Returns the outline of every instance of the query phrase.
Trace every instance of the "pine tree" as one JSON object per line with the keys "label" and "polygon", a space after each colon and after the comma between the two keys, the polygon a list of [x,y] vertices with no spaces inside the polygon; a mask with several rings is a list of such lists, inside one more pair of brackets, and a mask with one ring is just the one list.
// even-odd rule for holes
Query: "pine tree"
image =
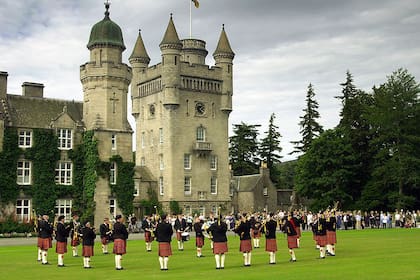
{"label": "pine tree", "polygon": [[229,148],[230,158],[230,162],[234,175],[243,175],[252,174],[258,172],[258,142],[257,138],[258,136],[258,132],[257,128],[261,125],[249,125],[242,122],[239,124],[233,124],[233,131],[234,135],[229,138],[230,147]]}
{"label": "pine tree", "polygon": [[260,155],[261,159],[265,161],[270,171],[270,176],[273,182],[278,182],[278,175],[276,171],[275,165],[279,163],[281,158],[280,152],[282,151],[280,144],[280,139],[281,135],[278,131],[279,127],[274,124],[275,116],[273,112],[270,117],[268,129],[265,133],[266,137],[262,139],[260,146]]}
{"label": "pine tree", "polygon": [[320,117],[318,110],[319,106],[317,101],[315,99],[315,93],[311,82],[308,87],[306,98],[306,108],[302,110],[305,114],[299,118],[302,120],[299,123],[301,128],[300,133],[302,136],[302,140],[298,141],[292,141],[291,143],[295,145],[295,150],[290,153],[291,154],[298,152],[306,152],[310,148],[312,141],[316,138],[323,132],[323,128],[317,121]]}

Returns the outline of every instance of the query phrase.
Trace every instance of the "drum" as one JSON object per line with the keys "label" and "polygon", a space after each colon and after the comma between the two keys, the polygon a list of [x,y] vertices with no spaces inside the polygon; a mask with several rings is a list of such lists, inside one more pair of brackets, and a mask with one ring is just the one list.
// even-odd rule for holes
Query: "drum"
{"label": "drum", "polygon": [[188,241],[190,238],[190,234],[188,232],[185,232],[181,233],[182,242],[183,241]]}

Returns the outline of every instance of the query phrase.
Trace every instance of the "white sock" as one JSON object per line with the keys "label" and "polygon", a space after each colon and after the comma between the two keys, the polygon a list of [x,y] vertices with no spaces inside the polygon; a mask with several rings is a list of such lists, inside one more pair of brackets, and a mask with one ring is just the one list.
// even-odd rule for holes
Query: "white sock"
{"label": "white sock", "polygon": [[164,257],[163,261],[164,265],[164,269],[168,269],[168,262],[169,258],[168,257]]}
{"label": "white sock", "polygon": [[87,267],[87,258],[85,257],[83,257],[83,261],[84,267]]}
{"label": "white sock", "polygon": [[161,269],[165,268],[164,267],[164,264],[163,257],[159,257],[160,270]]}
{"label": "white sock", "polygon": [[220,255],[219,254],[215,254],[216,268],[220,268]]}
{"label": "white sock", "polygon": [[40,261],[42,260],[42,251],[39,247],[38,250],[38,255],[37,260]]}
{"label": "white sock", "polygon": [[77,247],[72,247],[73,255],[74,256],[78,256]]}
{"label": "white sock", "polygon": [[221,267],[224,268],[225,260],[225,255],[223,254],[221,254]]}
{"label": "white sock", "polygon": [[325,247],[320,247],[320,257],[323,258],[325,257]]}
{"label": "white sock", "polygon": [[47,251],[43,250],[42,253],[42,263],[47,263],[48,262],[47,257]]}
{"label": "white sock", "polygon": [[297,238],[297,246],[299,249],[300,245],[300,240],[301,239]]}
{"label": "white sock", "polygon": [[255,247],[259,248],[260,246],[260,239],[257,239],[256,242],[257,246]]}
{"label": "white sock", "polygon": [[250,264],[251,266],[251,252],[249,252],[248,255],[248,262],[247,260],[249,266]]}
{"label": "white sock", "polygon": [[121,268],[121,260],[122,256],[120,255],[115,255],[115,260],[116,268]]}
{"label": "white sock", "polygon": [[58,265],[61,265],[59,266],[64,265],[63,260],[63,254],[58,254]]}
{"label": "white sock", "polygon": [[293,249],[289,249],[289,254],[290,252],[291,258],[292,260],[296,260],[295,254]]}
{"label": "white sock", "polygon": [[247,262],[247,253],[243,253],[244,261],[244,265],[245,265],[249,264]]}
{"label": "white sock", "polygon": [[178,247],[178,249],[181,249],[181,242],[179,241],[177,241]]}
{"label": "white sock", "polygon": [[211,250],[212,248],[213,250],[213,245],[214,245],[212,240],[210,243]]}
{"label": "white sock", "polygon": [[276,256],[275,252],[272,252],[273,256],[272,254],[273,262],[274,263],[276,263]]}
{"label": "white sock", "polygon": [[335,255],[335,245],[331,245],[331,252],[329,252],[333,255]]}

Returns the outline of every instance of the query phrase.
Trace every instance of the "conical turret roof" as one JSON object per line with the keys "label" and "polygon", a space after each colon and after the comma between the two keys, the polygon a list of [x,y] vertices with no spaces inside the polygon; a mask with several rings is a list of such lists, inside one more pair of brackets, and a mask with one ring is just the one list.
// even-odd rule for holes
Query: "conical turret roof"
{"label": "conical turret roof", "polygon": [[232,60],[235,54],[233,52],[228,39],[223,24],[222,28],[222,31],[220,35],[218,43],[216,49],[213,54],[214,58],[215,57],[219,55],[226,55],[231,56]]}
{"label": "conical turret roof", "polygon": [[141,34],[141,30],[139,30],[139,32],[133,51],[130,57],[129,58],[130,64],[132,61],[136,61],[136,60],[147,64],[150,62],[150,58],[146,50]]}
{"label": "conical turret roof", "polygon": [[161,50],[163,48],[177,48],[181,49],[182,48],[182,44],[178,36],[172,17],[171,13],[169,22],[164,36],[159,46],[160,46]]}

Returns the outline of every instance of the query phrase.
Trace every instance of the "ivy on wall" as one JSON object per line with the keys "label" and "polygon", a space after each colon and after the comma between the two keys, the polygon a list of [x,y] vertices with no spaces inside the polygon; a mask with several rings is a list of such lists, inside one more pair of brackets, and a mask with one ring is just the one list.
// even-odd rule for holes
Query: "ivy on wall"
{"label": "ivy on wall", "polygon": [[14,203],[19,193],[19,189],[16,183],[17,175],[15,167],[17,166],[17,161],[21,152],[20,148],[18,146],[18,137],[16,129],[5,129],[4,132],[3,145],[3,149],[0,155],[0,169],[1,173],[0,180],[0,201],[2,205],[10,203]]}
{"label": "ivy on wall", "polygon": [[111,191],[115,196],[117,200],[118,206],[122,210],[123,215],[127,216],[133,213],[134,187],[134,168],[135,164],[132,162],[124,162],[121,156],[117,155],[110,158],[110,163],[108,165],[108,171],[110,168],[110,164],[111,162],[115,162],[117,166],[117,177],[116,184],[110,184]]}
{"label": "ivy on wall", "polygon": [[32,185],[28,188],[24,190],[25,194],[28,194],[32,196],[33,207],[34,207],[37,213],[49,213],[53,214],[57,198],[57,191],[55,181],[55,169],[57,161],[60,159],[60,153],[57,147],[58,140],[53,130],[47,129],[33,129],[33,144],[31,148],[27,149],[24,153],[25,159],[32,161]]}

